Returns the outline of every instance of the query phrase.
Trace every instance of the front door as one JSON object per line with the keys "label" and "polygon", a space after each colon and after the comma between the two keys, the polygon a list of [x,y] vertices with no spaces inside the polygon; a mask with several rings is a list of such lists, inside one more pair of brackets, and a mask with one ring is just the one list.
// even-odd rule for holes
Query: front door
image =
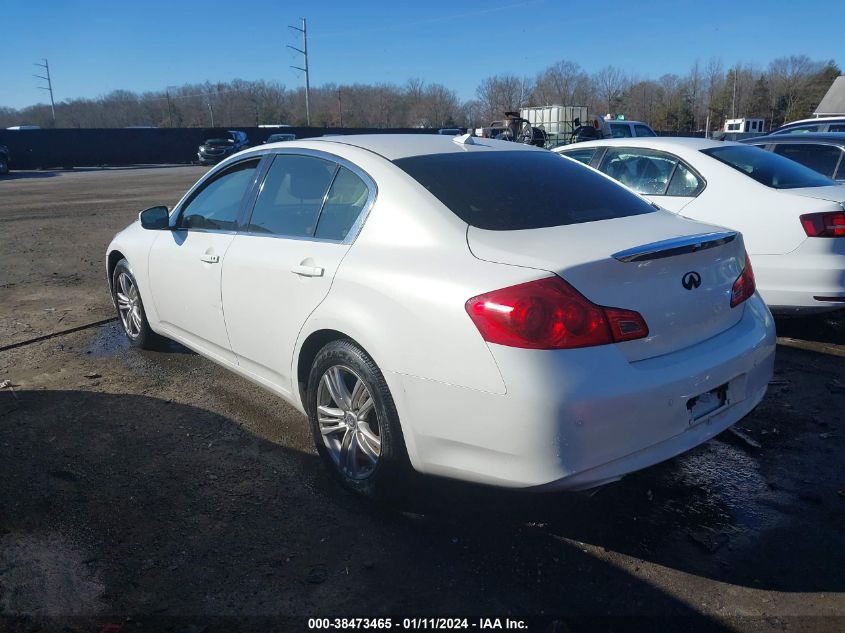
{"label": "front door", "polygon": [[149,271],[152,296],[163,332],[184,341],[190,346],[218,359],[234,364],[235,360],[227,335],[221,300],[221,271],[224,260],[235,236],[239,214],[246,195],[253,182],[259,159],[251,159],[230,166],[203,183],[180,208],[172,230],[162,232],[154,242],[149,259]]}
{"label": "front door", "polygon": [[231,243],[223,266],[222,295],[228,333],[240,366],[260,381],[286,395],[290,393],[296,380],[292,377],[293,352],[300,330],[308,317],[328,293],[336,270],[348,250],[363,212],[371,202],[375,188],[350,168],[341,166],[328,156],[282,153],[276,155],[268,170],[248,223]]}

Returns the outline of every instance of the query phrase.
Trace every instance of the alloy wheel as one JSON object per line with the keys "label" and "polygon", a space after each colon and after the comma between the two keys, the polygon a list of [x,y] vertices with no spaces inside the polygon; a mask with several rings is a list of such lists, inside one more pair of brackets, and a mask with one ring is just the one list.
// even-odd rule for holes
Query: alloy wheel
{"label": "alloy wheel", "polygon": [[335,365],[326,370],[320,380],[316,397],[318,426],[324,443],[334,462],[343,473],[354,479],[364,479],[374,471],[381,454],[380,424],[372,395],[363,380],[350,367]]}
{"label": "alloy wheel", "polygon": [[137,288],[131,276],[125,272],[121,272],[118,276],[117,281],[117,286],[115,294],[120,318],[127,335],[134,339],[140,335],[142,328],[142,317],[140,297],[138,293]]}

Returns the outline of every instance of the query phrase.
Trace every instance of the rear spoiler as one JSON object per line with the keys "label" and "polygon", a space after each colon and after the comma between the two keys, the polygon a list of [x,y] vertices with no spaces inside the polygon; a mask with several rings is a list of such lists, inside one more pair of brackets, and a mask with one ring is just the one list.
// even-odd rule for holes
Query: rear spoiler
{"label": "rear spoiler", "polygon": [[637,262],[664,258],[701,251],[720,246],[731,242],[738,236],[736,231],[722,231],[672,238],[639,246],[612,254],[612,258],[622,262]]}

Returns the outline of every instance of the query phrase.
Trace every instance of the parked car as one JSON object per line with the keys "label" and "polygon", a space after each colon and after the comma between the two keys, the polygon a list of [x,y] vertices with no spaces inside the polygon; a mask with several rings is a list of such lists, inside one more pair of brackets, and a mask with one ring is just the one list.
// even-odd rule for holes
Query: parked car
{"label": "parked car", "polygon": [[8,147],[4,145],[0,145],[0,175],[8,174],[10,167],[9,167],[11,159],[10,154]]}
{"label": "parked car", "polygon": [[205,165],[215,164],[223,159],[232,155],[249,146],[246,133],[239,131],[229,130],[229,137],[215,138],[209,139],[199,146],[197,155],[200,164]]}
{"label": "parked car", "polygon": [[652,139],[620,139],[589,142],[554,150],[561,154],[588,164],[645,196],[666,209],[688,217],[741,231],[753,260],[759,291],[774,313],[823,312],[845,307],[845,238],[845,190],[832,180],[778,154],[740,143],[687,138],[656,138]]}
{"label": "parked car", "polygon": [[745,140],[743,142],[784,156],[837,181],[841,184],[845,184],[845,134],[828,133],[824,134],[814,134],[808,133],[797,135],[786,134],[761,136]]}
{"label": "parked car", "polygon": [[599,122],[605,138],[620,138],[643,137],[656,137],[657,135],[654,131],[648,124],[641,121],[608,119],[601,119],[600,117]]}
{"label": "parked car", "polygon": [[451,136],[462,135],[466,132],[461,128],[442,128],[437,130],[437,134]]}
{"label": "parked car", "polygon": [[771,315],[757,293],[741,235],[663,211],[593,170],[543,150],[515,143],[431,134],[325,137],[248,150],[209,170],[172,210],[153,206],[113,239],[107,250],[108,279],[122,327],[133,346],[150,347],[161,336],[173,339],[281,396],[308,417],[319,455],[343,484],[358,492],[375,495],[395,488],[411,470],[501,486],[582,489],[597,486],[690,449],[737,422],[759,403],[772,376],[775,339]]}
{"label": "parked car", "polygon": [[263,142],[264,144],[271,143],[291,141],[296,139],[296,135],[293,133],[275,133],[277,134],[272,134]]}
{"label": "parked car", "polygon": [[827,133],[845,133],[845,117],[840,116],[838,117],[823,117],[799,120],[785,124],[769,133],[773,135],[790,134]]}

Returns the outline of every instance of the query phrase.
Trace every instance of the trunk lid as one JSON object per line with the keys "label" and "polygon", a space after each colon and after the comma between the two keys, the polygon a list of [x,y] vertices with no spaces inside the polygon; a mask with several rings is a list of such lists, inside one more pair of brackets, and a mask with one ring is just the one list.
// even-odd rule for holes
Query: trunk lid
{"label": "trunk lid", "polygon": [[839,185],[832,185],[830,186],[816,187],[798,188],[783,190],[782,191],[806,197],[835,202],[842,204],[845,200],[845,186]]}
{"label": "trunk lid", "polygon": [[[744,307],[730,308],[730,291],[744,264],[744,248],[741,234],[676,216],[664,210],[650,214],[547,228],[513,231],[491,231],[469,226],[467,236],[470,251],[478,258],[487,261],[533,268],[557,274],[596,304],[638,311],[649,326],[649,337],[617,344],[630,362],[662,355],[691,346],[729,329],[741,319]],[[689,282],[699,280],[697,287]]]}

